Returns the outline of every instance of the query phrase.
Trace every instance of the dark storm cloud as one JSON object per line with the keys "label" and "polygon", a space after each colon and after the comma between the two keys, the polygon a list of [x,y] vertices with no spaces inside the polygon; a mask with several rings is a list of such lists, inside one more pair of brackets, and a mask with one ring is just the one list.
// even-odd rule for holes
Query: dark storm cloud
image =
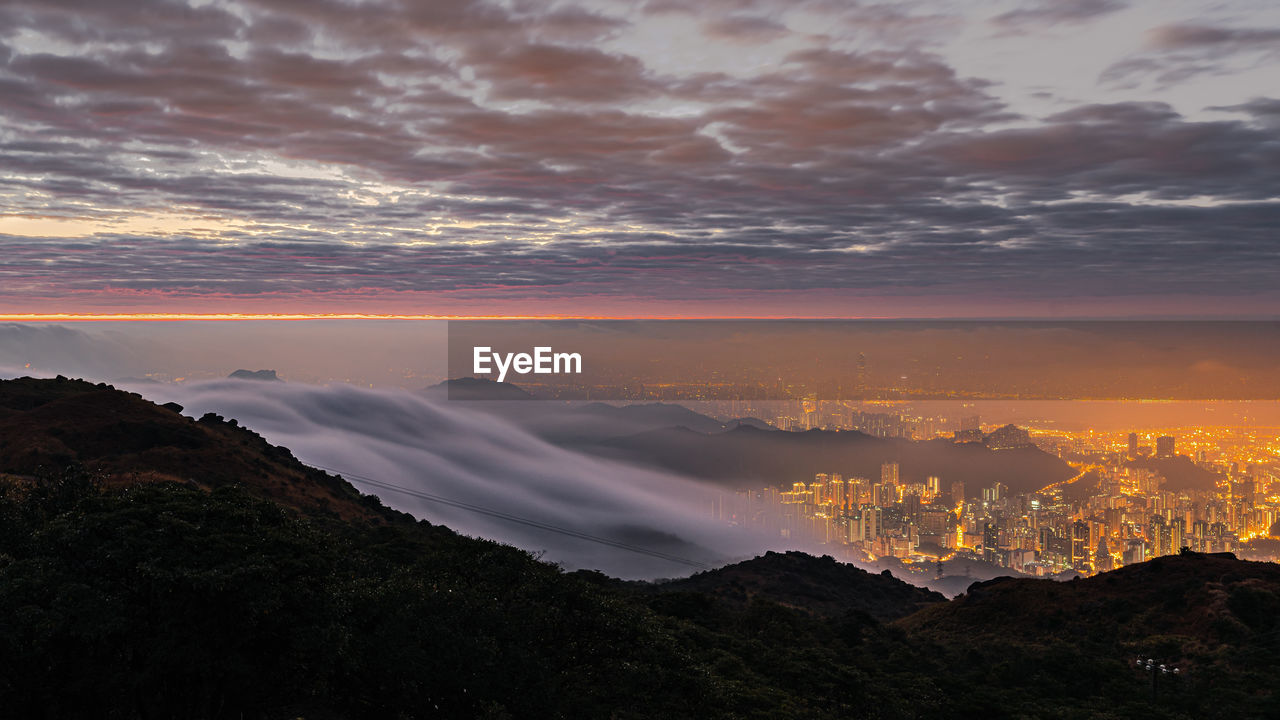
{"label": "dark storm cloud", "polygon": [[[647,4],[648,17],[692,18],[708,42],[746,52],[761,44],[787,44],[777,59],[751,68],[674,66],[642,48],[617,42],[637,19],[620,7],[534,3],[265,0],[194,7],[157,0],[130,3],[10,2],[0,10],[0,200],[9,216],[93,222],[93,234],[67,240],[49,232],[7,231],[0,298],[281,297],[304,293],[438,292],[651,295],[695,299],[702,293],[832,288],[881,293],[983,292],[1109,295],[1127,271],[1126,292],[1248,293],[1260,265],[1275,264],[1268,239],[1280,190],[1274,111],[1264,100],[1225,109],[1253,118],[1194,122],[1163,103],[1087,104],[1046,117],[1026,117],[997,97],[989,81],[962,76],[941,56],[905,45],[856,50],[828,38],[789,31],[780,3]],[[1158,29],[1135,62],[1174,74],[1243,48],[1264,51],[1271,32],[1176,25]],[[952,21],[917,7],[826,3],[833,25],[923,37]],[[1025,27],[1097,19],[1124,7],[1103,2],[1026,4],[996,21]],[[177,213],[187,221],[143,232],[130,219]],[[1062,267],[1089,266],[1087,278],[1063,278]]]}

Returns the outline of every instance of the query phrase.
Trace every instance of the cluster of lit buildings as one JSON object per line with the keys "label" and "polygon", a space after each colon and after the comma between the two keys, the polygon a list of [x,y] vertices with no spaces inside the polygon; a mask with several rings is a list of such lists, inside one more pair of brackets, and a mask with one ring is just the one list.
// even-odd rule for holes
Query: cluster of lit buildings
{"label": "cluster of lit buildings", "polygon": [[[824,553],[855,562],[891,556],[909,563],[935,563],[955,558],[979,560],[1028,574],[1049,575],[1067,571],[1090,574],[1189,549],[1202,552],[1238,551],[1253,539],[1272,536],[1280,526],[1280,472],[1275,462],[1250,463],[1207,461],[1200,452],[1197,465],[1221,478],[1213,488],[1170,490],[1159,470],[1141,465],[1149,459],[1192,462],[1176,456],[1176,438],[1167,435],[1156,438],[1154,450],[1136,445],[1136,435],[1130,435],[1127,448],[1094,447],[1087,456],[1075,455],[1076,478],[1031,493],[1013,494],[1001,483],[971,489],[940,474],[913,481],[901,479],[898,463],[883,463],[878,479],[821,472],[810,481],[746,491],[723,497],[714,512],[725,522],[789,539],[798,547],[821,546]],[[966,427],[955,433],[955,442],[981,441],[995,451],[1032,443],[1027,431],[1009,425],[986,434]]]}

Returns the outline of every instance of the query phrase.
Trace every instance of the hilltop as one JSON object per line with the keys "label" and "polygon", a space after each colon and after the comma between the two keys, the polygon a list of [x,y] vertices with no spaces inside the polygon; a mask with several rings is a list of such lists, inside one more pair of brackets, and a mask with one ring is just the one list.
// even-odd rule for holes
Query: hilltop
{"label": "hilltop", "polygon": [[765,600],[821,617],[838,617],[852,612],[863,613],[880,620],[890,620],[907,616],[928,605],[946,601],[944,595],[897,580],[887,571],[877,575],[849,564],[837,562],[829,556],[816,557],[797,551],[782,553],[770,552],[754,559],[699,573],[690,577],[656,584],[653,589],[658,592],[694,592],[709,595],[735,607],[742,608],[757,600]]}
{"label": "hilltop", "polygon": [[228,379],[237,379],[263,381],[278,382],[282,382],[275,370],[267,369],[253,371],[245,369],[237,369],[228,375]]}
{"label": "hilltop", "polygon": [[949,604],[929,607],[899,623],[917,635],[960,632],[970,636],[996,633],[1002,643],[1012,639],[1041,640],[1051,637],[1110,643],[1143,655],[1156,651],[1143,643],[1154,634],[1160,636],[1161,654],[1176,662],[1205,660],[1254,635],[1280,628],[1280,564],[1243,561],[1228,553],[1207,554],[1186,552],[1120,568],[1095,576],[1063,582],[1006,577],[975,583]]}
{"label": "hilltop", "polygon": [[109,385],[59,377],[55,380],[24,378],[0,381],[0,473],[28,476],[77,464],[101,474],[105,483],[116,486],[141,482],[187,482],[206,489],[235,484],[249,488],[252,493],[307,513],[321,513],[368,520],[385,520],[387,511],[366,499],[345,480],[305,466],[286,448],[275,446],[236,422],[209,413],[196,420],[182,415],[182,407],[172,403],[161,406]]}
{"label": "hilltop", "polygon": [[992,668],[1002,668],[1001,684],[1034,688],[1044,696],[1074,697],[1089,696],[1137,677],[1151,683],[1148,673],[1135,667],[1137,658],[1153,658],[1156,663],[1179,668],[1178,676],[1161,676],[1166,702],[1179,707],[1191,717],[1229,717],[1231,707],[1243,717],[1274,717],[1280,705],[1274,691],[1280,667],[1280,564],[1242,561],[1229,553],[1205,554],[1188,552],[1151,560],[1087,578],[1061,582],[1039,579],[999,578],[971,585],[966,593],[949,602],[931,605],[893,624],[919,646],[935,648],[939,661],[956,670],[950,681],[957,688],[988,681]]}
{"label": "hilltop", "polygon": [[1161,488],[1168,491],[1197,490],[1202,491],[1213,491],[1219,482],[1225,482],[1224,476],[1198,466],[1185,456],[1180,455],[1171,457],[1137,458],[1127,462],[1126,467],[1151,470],[1166,479]]}

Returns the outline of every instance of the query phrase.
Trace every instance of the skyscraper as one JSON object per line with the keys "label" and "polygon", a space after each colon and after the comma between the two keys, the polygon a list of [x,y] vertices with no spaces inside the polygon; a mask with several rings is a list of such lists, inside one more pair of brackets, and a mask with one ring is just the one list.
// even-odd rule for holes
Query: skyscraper
{"label": "skyscraper", "polygon": [[993,523],[987,522],[983,524],[983,559],[989,562],[997,562],[999,551],[998,541],[999,533],[998,527]]}
{"label": "skyscraper", "polygon": [[1136,433],[1132,432],[1128,434],[1128,457],[1132,459],[1137,457],[1138,451],[1138,437]]}
{"label": "skyscraper", "polygon": [[1114,563],[1111,556],[1107,538],[1104,536],[1099,539],[1094,556],[1094,561],[1095,569],[1102,573],[1114,569]]}
{"label": "skyscraper", "polygon": [[1159,436],[1156,441],[1156,457],[1173,457],[1175,454],[1175,438],[1171,436]]}
{"label": "skyscraper", "polygon": [[1077,519],[1071,526],[1071,563],[1074,569],[1088,570],[1088,551],[1089,529],[1087,523]]}
{"label": "skyscraper", "polygon": [[867,541],[871,541],[877,538],[881,533],[882,509],[878,507],[868,507],[863,509],[862,516],[864,531],[864,537]]}
{"label": "skyscraper", "polygon": [[845,483],[840,474],[833,474],[828,481],[828,499],[838,508],[844,508],[847,504],[846,487]]}
{"label": "skyscraper", "polygon": [[889,484],[890,483],[896,485],[899,481],[899,464],[895,462],[882,463],[882,475],[881,482]]}
{"label": "skyscraper", "polygon": [[983,489],[982,494],[984,502],[997,502],[1006,497],[1009,487],[997,481],[993,483],[992,487]]}

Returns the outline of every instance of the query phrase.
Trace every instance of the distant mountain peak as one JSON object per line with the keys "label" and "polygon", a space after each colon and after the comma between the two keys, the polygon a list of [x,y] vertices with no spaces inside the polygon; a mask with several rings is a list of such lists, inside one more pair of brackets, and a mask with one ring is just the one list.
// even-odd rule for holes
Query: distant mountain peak
{"label": "distant mountain peak", "polygon": [[443,396],[449,400],[527,400],[534,399],[533,395],[524,389],[512,383],[495,381],[486,378],[460,377],[445,380],[426,389],[429,394]]}
{"label": "distant mountain peak", "polygon": [[227,377],[231,379],[235,379],[265,381],[282,381],[277,375],[276,370],[266,369],[253,371],[245,369],[237,369]]}
{"label": "distant mountain peak", "polygon": [[1011,449],[1027,447],[1032,445],[1028,431],[1010,423],[1000,427],[983,437],[983,444],[992,449]]}

